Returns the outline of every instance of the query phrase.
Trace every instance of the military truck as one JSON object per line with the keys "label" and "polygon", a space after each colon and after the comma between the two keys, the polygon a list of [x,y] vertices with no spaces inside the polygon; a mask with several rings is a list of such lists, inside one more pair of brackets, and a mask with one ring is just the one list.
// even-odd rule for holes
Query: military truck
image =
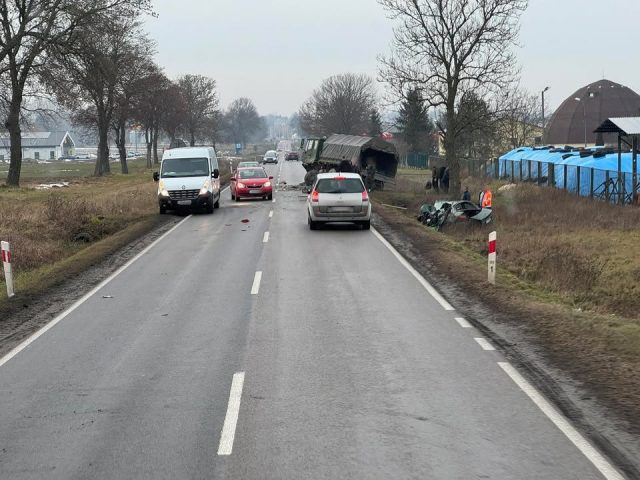
{"label": "military truck", "polygon": [[363,178],[368,188],[383,189],[386,183],[394,184],[398,166],[398,155],[394,145],[380,138],[375,137],[335,134],[327,138],[308,138],[301,141],[302,157],[302,163],[308,173],[305,179],[306,184],[310,184],[317,173],[334,170],[338,171],[359,173]]}

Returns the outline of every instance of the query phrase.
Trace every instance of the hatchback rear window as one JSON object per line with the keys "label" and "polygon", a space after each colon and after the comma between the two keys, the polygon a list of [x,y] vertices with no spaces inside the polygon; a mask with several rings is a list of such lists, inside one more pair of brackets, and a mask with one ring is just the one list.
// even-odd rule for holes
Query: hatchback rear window
{"label": "hatchback rear window", "polygon": [[258,169],[248,168],[246,169],[239,170],[239,177],[242,179],[267,178],[266,171],[260,168]]}
{"label": "hatchback rear window", "polygon": [[356,178],[345,178],[340,180],[332,179],[320,179],[316,186],[316,190],[320,193],[362,193],[365,189],[361,180]]}

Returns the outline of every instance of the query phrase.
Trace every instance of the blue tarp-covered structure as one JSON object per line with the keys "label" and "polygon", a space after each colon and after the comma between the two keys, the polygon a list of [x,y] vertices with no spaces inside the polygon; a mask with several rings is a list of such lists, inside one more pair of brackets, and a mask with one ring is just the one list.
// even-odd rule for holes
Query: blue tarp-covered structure
{"label": "blue tarp-covered structure", "polygon": [[[557,187],[562,188],[566,185],[567,190],[577,192],[579,187],[579,195],[590,196],[592,187],[597,195],[599,189],[603,189],[605,182],[609,179],[610,184],[617,183],[618,171],[618,153],[597,147],[586,149],[543,147],[536,148],[522,147],[513,150],[499,157],[498,167],[500,177],[535,181],[540,178],[546,184],[550,176],[549,168],[553,168],[553,177]],[[633,188],[632,179],[632,152],[621,153],[621,172],[626,192],[631,192]],[[565,182],[565,170],[567,178]]]}

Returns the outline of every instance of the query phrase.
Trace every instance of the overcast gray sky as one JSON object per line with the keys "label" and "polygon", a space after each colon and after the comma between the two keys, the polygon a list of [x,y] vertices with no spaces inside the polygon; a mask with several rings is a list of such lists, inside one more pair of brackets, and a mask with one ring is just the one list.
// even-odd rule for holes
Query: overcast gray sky
{"label": "overcast gray sky", "polygon": [[[294,112],[324,78],[338,73],[351,72],[377,75],[377,54],[388,52],[393,26],[376,0],[324,0],[320,2],[305,0],[153,0],[158,17],[146,21],[149,33],[158,43],[157,60],[171,78],[187,73],[203,74],[217,79],[223,107],[239,96],[251,97],[261,114],[276,113],[288,115]],[[521,47],[517,52],[522,68],[522,85],[536,93],[546,86],[552,87],[547,93],[548,107],[553,108],[580,87],[604,77],[640,91],[640,69],[635,58],[637,20],[640,16],[640,0],[606,0],[606,13],[600,0],[530,0],[530,7],[522,18]]]}

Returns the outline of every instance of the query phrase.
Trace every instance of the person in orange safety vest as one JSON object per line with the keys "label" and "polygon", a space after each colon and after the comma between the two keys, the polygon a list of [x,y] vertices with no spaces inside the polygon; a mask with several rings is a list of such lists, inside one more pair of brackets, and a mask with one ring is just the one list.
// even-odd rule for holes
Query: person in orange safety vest
{"label": "person in orange safety vest", "polygon": [[480,193],[479,201],[479,205],[483,208],[487,208],[491,209],[492,207],[492,193],[488,186],[485,186],[484,190]]}

